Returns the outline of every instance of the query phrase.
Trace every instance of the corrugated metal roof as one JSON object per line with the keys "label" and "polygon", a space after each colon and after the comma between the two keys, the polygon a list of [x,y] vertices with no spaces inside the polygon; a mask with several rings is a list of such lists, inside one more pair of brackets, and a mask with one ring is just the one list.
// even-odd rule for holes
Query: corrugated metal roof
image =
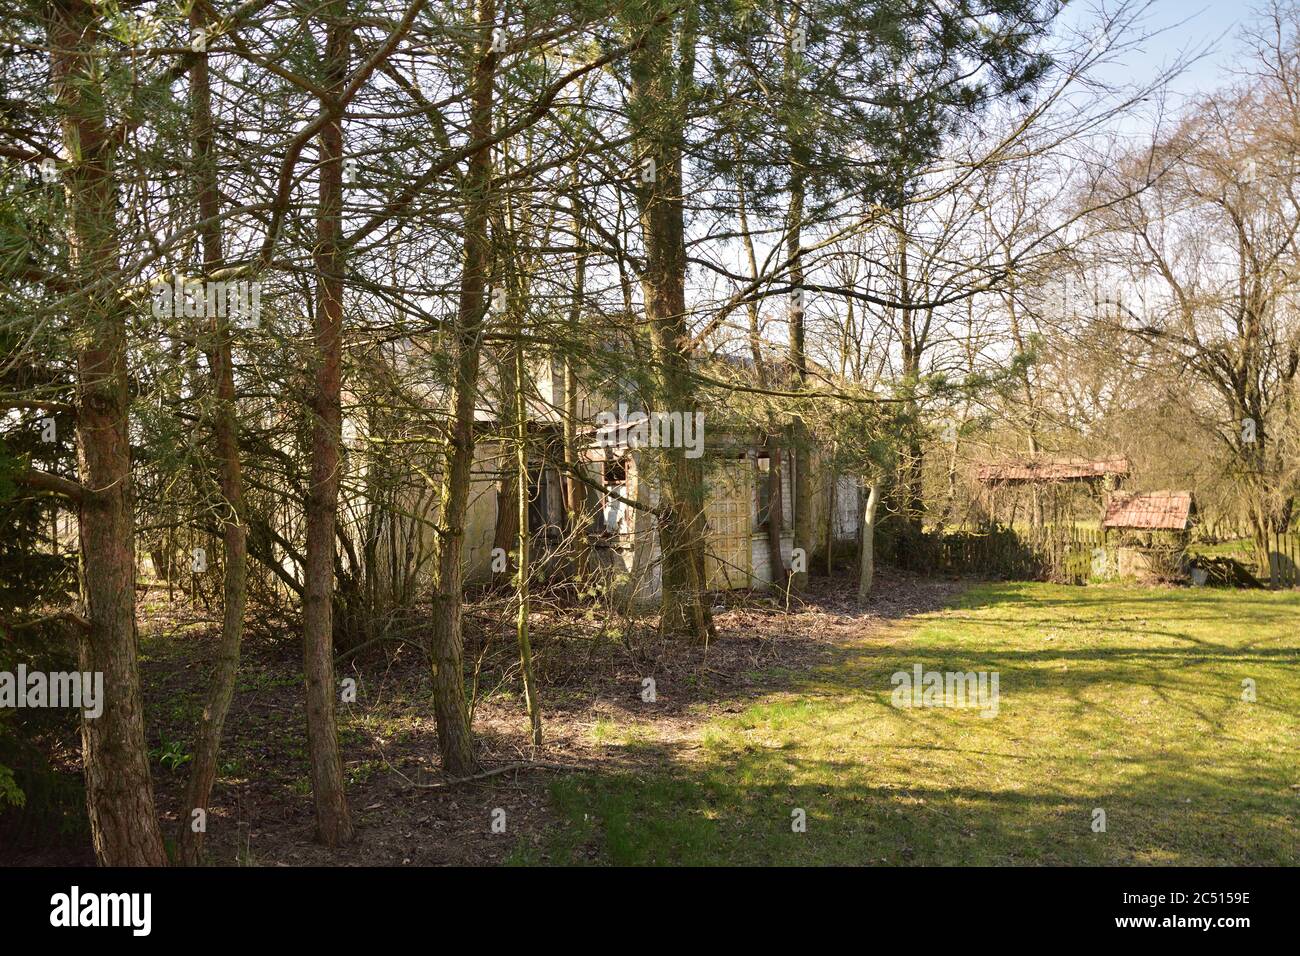
{"label": "corrugated metal roof", "polygon": [[977,479],[982,482],[1037,482],[1075,480],[1127,475],[1130,469],[1128,459],[1121,457],[1103,459],[1061,458],[1032,460],[1017,462],[979,465],[976,473]]}
{"label": "corrugated metal roof", "polygon": [[1106,514],[1102,523],[1103,528],[1113,528],[1147,530],[1187,530],[1193,511],[1193,497],[1191,491],[1158,491],[1114,496],[1108,503]]}

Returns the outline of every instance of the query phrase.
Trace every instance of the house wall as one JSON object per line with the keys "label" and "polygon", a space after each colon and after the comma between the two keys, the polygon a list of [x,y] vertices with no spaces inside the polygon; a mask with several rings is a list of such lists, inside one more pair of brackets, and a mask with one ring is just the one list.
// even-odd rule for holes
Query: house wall
{"label": "house wall", "polygon": [[[500,468],[513,462],[510,452],[500,441],[481,441],[476,446],[465,522],[462,561],[466,582],[481,583],[491,577],[491,558],[497,515],[497,479]],[[412,482],[399,498],[397,508],[381,516],[381,540],[376,552],[375,580],[379,589],[389,588],[395,568],[410,554],[431,555],[437,539],[433,525],[442,519],[435,494],[423,479]],[[432,566],[426,566],[422,572],[432,575]],[[393,543],[397,544],[398,553],[394,553]]]}
{"label": "house wall", "polygon": [[469,500],[465,521],[462,561],[466,582],[481,583],[491,578],[491,553],[495,536],[498,507],[497,481],[501,468],[506,465],[509,452],[500,442],[476,444],[474,463],[472,467]]}
{"label": "house wall", "polygon": [[[718,464],[706,464],[706,510],[716,515],[733,509],[718,508],[717,494],[725,494],[730,502],[742,508],[749,517],[748,576],[728,573],[730,587],[764,589],[773,586],[766,530],[754,528],[752,518],[756,509],[756,481],[760,478],[755,465],[756,451],[751,448],[743,459],[744,469],[727,481],[718,480]],[[624,598],[637,605],[651,605],[659,600],[661,585],[660,552],[652,515],[637,510],[632,516],[631,531],[610,540],[600,549],[602,564],[628,575],[624,590]],[[856,545],[860,515],[858,482],[851,476],[836,477],[835,520],[832,528],[829,521],[831,475],[825,469],[826,456],[814,453],[811,464],[815,470],[812,486],[812,553],[809,562],[818,554],[824,555],[829,531],[834,533],[838,549]],[[629,470],[630,497],[651,507],[658,506],[658,485],[644,474],[648,465],[641,450],[627,451],[634,464]],[[793,514],[791,470],[785,467],[782,476],[782,501],[786,516]],[[787,567],[792,563],[793,530],[782,530],[781,551]],[[719,573],[717,560],[706,562],[715,578]],[[740,561],[727,556],[728,566],[740,566]]]}
{"label": "house wall", "polygon": [[861,521],[861,488],[859,483],[853,476],[837,476],[835,499],[835,517],[834,532],[837,545],[844,543],[856,543]]}
{"label": "house wall", "polygon": [[[713,549],[713,558],[721,556],[726,562],[725,576],[717,560],[706,561],[715,587],[766,589],[772,585],[766,530],[754,527],[757,473],[754,448],[747,451],[741,459],[730,458],[728,481],[719,480],[718,463],[706,461],[706,507],[716,524],[726,517],[731,531],[725,554]],[[591,555],[596,564],[624,578],[620,586],[624,599],[635,605],[651,605],[658,602],[662,585],[660,551],[653,514],[629,508],[625,533],[594,539]],[[512,450],[500,441],[480,441],[476,447],[465,527],[463,562],[467,583],[483,583],[490,579],[497,513],[497,480],[500,468],[513,466]],[[808,567],[817,570],[816,557],[826,552],[831,477],[824,466],[826,455],[812,455],[812,547]],[[858,484],[851,476],[836,477],[834,532],[838,549],[854,546],[860,517]],[[660,497],[651,462],[643,450],[625,449],[628,461],[626,497],[655,508]],[[423,547],[433,544],[434,529],[423,523],[397,514],[392,520],[402,523],[402,538],[414,538]],[[792,469],[783,468],[782,495],[785,515],[793,515]],[[793,549],[793,531],[785,528],[780,539],[783,558],[789,567]],[[737,517],[743,518],[743,533],[748,540],[747,551],[736,552]],[[552,482],[553,507],[563,509],[558,496],[558,482]],[[417,493],[403,507],[419,508]],[[719,495],[725,495],[727,507],[719,507]]]}
{"label": "house wall", "polygon": [[[757,589],[766,589],[772,585],[772,573],[767,533],[763,532],[751,537],[751,586]],[[783,531],[781,537],[781,551],[786,567],[790,565],[793,548],[793,531]]]}

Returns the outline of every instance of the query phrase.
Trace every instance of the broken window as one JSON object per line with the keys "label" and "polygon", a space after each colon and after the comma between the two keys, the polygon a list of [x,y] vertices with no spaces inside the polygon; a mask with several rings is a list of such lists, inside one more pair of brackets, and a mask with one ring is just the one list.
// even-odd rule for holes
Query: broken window
{"label": "broken window", "polygon": [[627,531],[626,523],[628,506],[620,498],[628,498],[627,464],[625,459],[612,457],[603,462],[602,482],[606,492],[601,497],[600,505],[595,518],[595,532],[601,534],[619,534]]}
{"label": "broken window", "polygon": [[548,503],[547,486],[549,482],[549,476],[546,472],[529,469],[529,489],[528,512],[529,532],[534,535],[540,532],[545,532],[551,524],[547,507]]}
{"label": "broken window", "polygon": [[[769,489],[771,466],[771,457],[765,452],[760,452],[755,460],[755,467],[753,529],[757,532],[767,530],[770,516],[770,502]],[[791,505],[791,462],[783,460],[781,470],[781,489],[782,493],[781,524],[782,531],[792,529],[793,509]]]}

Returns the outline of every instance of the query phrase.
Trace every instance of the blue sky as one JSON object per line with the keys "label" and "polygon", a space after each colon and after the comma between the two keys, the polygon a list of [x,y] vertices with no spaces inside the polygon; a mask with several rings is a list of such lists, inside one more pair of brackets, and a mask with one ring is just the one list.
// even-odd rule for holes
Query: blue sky
{"label": "blue sky", "polygon": [[[1194,64],[1171,85],[1176,96],[1184,97],[1211,90],[1232,81],[1231,70],[1238,58],[1240,47],[1237,34],[1240,27],[1253,19],[1254,4],[1248,0],[1157,0],[1145,15],[1146,32],[1163,31],[1141,44],[1141,49],[1128,52],[1102,73],[1104,77],[1118,81],[1149,78],[1184,52],[1203,48],[1207,43],[1215,42],[1215,51]],[[1068,18],[1089,19],[1094,0],[1088,0],[1064,15]]]}

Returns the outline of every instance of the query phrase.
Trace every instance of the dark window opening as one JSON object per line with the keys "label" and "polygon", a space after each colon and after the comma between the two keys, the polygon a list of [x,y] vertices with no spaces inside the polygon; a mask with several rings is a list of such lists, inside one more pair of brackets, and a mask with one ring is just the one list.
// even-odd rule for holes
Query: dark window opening
{"label": "dark window opening", "polygon": [[[771,469],[771,457],[765,453],[760,453],[755,460],[755,494],[754,521],[753,525],[755,532],[768,530],[770,521],[770,501],[769,488]],[[789,463],[783,460],[781,478],[782,493],[781,526],[783,531],[792,528],[792,510],[789,491],[791,478],[789,468]]]}
{"label": "dark window opening", "polygon": [[628,497],[627,466],[625,458],[611,458],[603,461],[602,472],[603,485],[607,493],[601,495],[594,521],[594,531],[598,534],[614,535],[626,531],[627,506],[619,497]]}
{"label": "dark window opening", "polygon": [[544,473],[540,474],[530,470],[529,477],[528,521],[530,534],[534,534],[547,529],[550,523],[548,519],[546,489],[547,477]]}

